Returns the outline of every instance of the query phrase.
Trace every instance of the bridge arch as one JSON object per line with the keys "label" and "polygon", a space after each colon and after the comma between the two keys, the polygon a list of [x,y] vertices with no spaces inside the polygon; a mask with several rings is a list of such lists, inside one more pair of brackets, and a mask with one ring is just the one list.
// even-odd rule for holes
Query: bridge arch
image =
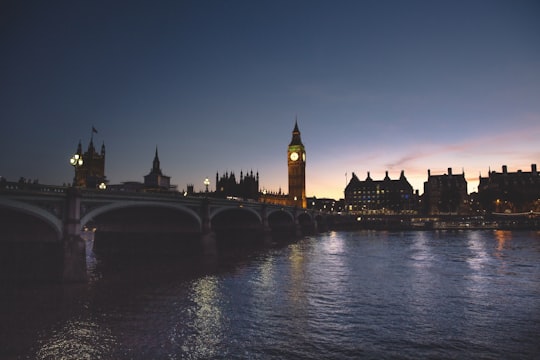
{"label": "bridge arch", "polygon": [[271,209],[267,210],[267,215],[269,219],[278,217],[283,218],[290,218],[290,221],[294,223],[295,219],[295,218],[294,214],[290,211],[284,209],[278,208],[273,208],[275,209]]}
{"label": "bridge arch", "polygon": [[81,219],[81,227],[83,227],[89,222],[98,216],[114,210],[130,208],[145,207],[151,207],[166,208],[180,211],[189,215],[196,221],[199,231],[202,229],[202,220],[198,213],[188,207],[184,206],[180,204],[151,201],[120,201],[98,207],[85,214]]}
{"label": "bridge arch", "polygon": [[275,234],[286,235],[287,237],[296,233],[296,224],[295,217],[293,213],[287,210],[283,209],[273,209],[268,212],[267,217],[268,215],[267,221],[269,229]]}
{"label": "bridge arch", "polygon": [[252,235],[259,234],[263,229],[263,224],[261,214],[254,208],[243,206],[227,206],[214,209],[209,216],[211,230],[221,239],[220,244],[229,243],[234,243],[240,241],[249,240],[250,242],[255,239]]}
{"label": "bridge arch", "polygon": [[218,217],[220,213],[233,211],[240,212],[245,212],[253,214],[258,220],[262,225],[262,219],[261,214],[254,209],[250,207],[240,206],[230,206],[228,207],[223,207],[217,208],[210,213],[210,221],[212,221],[217,215]]}
{"label": "bridge arch", "polygon": [[297,215],[297,219],[299,224],[309,223],[313,221],[313,215],[307,212],[302,212]]}
{"label": "bridge arch", "polygon": [[29,204],[24,202],[12,200],[0,197],[0,208],[5,208],[16,213],[21,213],[32,216],[42,221],[52,228],[57,236],[57,240],[61,239],[63,232],[63,224],[62,220],[47,210],[34,205]]}

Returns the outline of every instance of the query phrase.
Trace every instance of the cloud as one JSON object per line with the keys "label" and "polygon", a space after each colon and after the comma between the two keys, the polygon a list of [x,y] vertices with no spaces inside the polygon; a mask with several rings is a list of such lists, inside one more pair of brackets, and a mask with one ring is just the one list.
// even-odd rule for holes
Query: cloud
{"label": "cloud", "polygon": [[457,143],[437,145],[429,143],[414,146],[416,149],[402,155],[386,163],[385,166],[390,169],[399,168],[405,168],[413,165],[420,160],[430,158],[435,158],[442,159],[444,155],[450,155],[457,159],[463,159],[463,162],[469,162],[469,157],[500,157],[515,158],[516,155],[521,156],[525,153],[530,155],[539,153],[536,150],[540,129],[537,125],[527,128],[523,128],[513,131],[500,134],[485,134],[477,138],[469,138]]}

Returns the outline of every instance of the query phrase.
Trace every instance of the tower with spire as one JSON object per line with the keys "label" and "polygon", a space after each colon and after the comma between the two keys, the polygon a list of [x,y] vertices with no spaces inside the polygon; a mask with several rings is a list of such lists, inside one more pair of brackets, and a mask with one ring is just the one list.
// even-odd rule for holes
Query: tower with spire
{"label": "tower with spire", "polygon": [[154,160],[153,158],[153,164],[149,174],[144,176],[144,186],[146,190],[155,191],[167,191],[171,189],[170,182],[170,176],[163,175],[162,171],[160,167],[160,162],[158,154],[158,149],[156,145]]}
{"label": "tower with spire", "polygon": [[292,132],[292,139],[288,147],[287,154],[288,167],[289,205],[301,208],[307,208],[306,191],[306,178],[305,174],[306,162],[306,151],[301,139],[301,135],[298,126],[297,120],[296,118],[294,128]]}
{"label": "tower with spire", "polygon": [[94,146],[93,139],[93,135],[96,131],[95,128],[92,128],[92,134],[87,151],[83,153],[81,141],[79,141],[77,148],[76,153],[83,160],[81,165],[75,167],[74,185],[79,187],[94,188],[98,188],[99,185],[107,183],[105,175],[105,146],[102,142],[101,151],[97,152]]}

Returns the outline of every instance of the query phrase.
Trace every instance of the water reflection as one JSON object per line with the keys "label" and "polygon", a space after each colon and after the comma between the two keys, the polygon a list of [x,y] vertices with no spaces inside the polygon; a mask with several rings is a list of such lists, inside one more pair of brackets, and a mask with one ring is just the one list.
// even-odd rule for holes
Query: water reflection
{"label": "water reflection", "polygon": [[467,264],[473,271],[471,277],[476,280],[480,281],[482,280],[482,276],[481,272],[486,264],[489,262],[489,256],[486,250],[485,239],[479,232],[474,231],[467,233],[467,246],[470,251],[471,255],[466,260]]}
{"label": "water reflection", "polygon": [[419,331],[427,329],[435,330],[445,325],[437,323],[435,313],[443,304],[441,303],[447,300],[442,296],[435,296],[441,293],[441,289],[445,288],[443,274],[433,270],[437,267],[439,261],[434,253],[436,245],[429,242],[434,238],[429,236],[426,232],[415,233],[409,249],[410,255],[410,259],[407,263],[410,267],[410,273],[406,267],[403,272],[403,276],[408,276],[408,278],[403,280],[403,292],[408,298],[406,302],[408,311],[410,316],[407,320],[409,331]]}
{"label": "water reflection", "polygon": [[[232,262],[222,259],[209,267],[196,260],[181,266],[175,263],[141,263],[139,271],[107,272],[77,296],[49,295],[38,289],[24,292],[5,305],[0,324],[0,358],[13,359],[236,359],[395,358],[409,359],[422,358],[508,358],[535,358],[540,351],[538,346],[540,283],[540,238],[535,234],[478,231],[450,232],[371,233],[367,232],[332,233],[306,238],[296,243],[241,257]],[[503,264],[513,271],[502,274],[498,271]]]}
{"label": "water reflection", "polygon": [[433,253],[432,255],[431,249],[428,243],[429,238],[425,232],[419,232],[415,234],[413,242],[411,246],[412,253],[411,258],[413,261],[412,265],[416,268],[419,269],[431,266],[431,262],[433,258]]}
{"label": "water reflection", "polygon": [[274,257],[270,255],[265,258],[260,260],[258,267],[258,275],[250,281],[254,285],[254,289],[260,296],[265,296],[274,292],[275,290],[276,283],[274,267]]}
{"label": "water reflection", "polygon": [[500,258],[502,255],[502,251],[504,250],[506,242],[511,240],[512,238],[512,231],[498,230],[496,232],[495,230],[495,235],[497,242],[497,251],[496,256]]}
{"label": "water reflection", "polygon": [[313,278],[313,282],[319,285],[319,294],[343,294],[348,292],[349,278],[349,273],[350,269],[343,260],[347,259],[344,255],[345,247],[345,241],[343,237],[338,236],[334,232],[329,235],[321,239],[321,249],[320,258],[315,259],[318,264],[310,269]]}
{"label": "water reflection", "polygon": [[301,248],[299,244],[294,244],[290,246],[289,263],[290,261],[290,286],[288,290],[288,293],[293,303],[299,305],[299,311],[306,301],[305,296],[305,277],[306,275],[304,269],[304,253]]}
{"label": "water reflection", "polygon": [[219,345],[224,340],[224,318],[222,312],[223,305],[220,301],[222,297],[219,291],[217,276],[206,276],[195,281],[192,286],[190,300],[195,304],[188,311],[188,315],[192,319],[186,324],[177,324],[181,327],[189,325],[191,332],[187,337],[181,348],[188,358],[198,359],[214,357],[218,354]]}
{"label": "water reflection", "polygon": [[489,274],[489,267],[490,257],[486,248],[485,239],[480,232],[471,232],[467,234],[467,247],[469,251],[469,254],[466,258],[466,263],[470,270],[466,279],[466,287],[468,295],[472,301],[479,304],[483,303],[487,304],[493,300],[489,298],[488,294],[491,280],[487,274]]}
{"label": "water reflection", "polygon": [[333,255],[339,255],[343,253],[344,249],[344,239],[341,237],[335,232],[331,232],[326,238],[324,242],[322,243],[322,247],[326,254],[327,253]]}
{"label": "water reflection", "polygon": [[495,237],[497,244],[496,250],[494,255],[497,259],[499,263],[498,269],[498,273],[503,276],[508,274],[508,268],[505,256],[505,251],[506,246],[508,246],[507,242],[509,242],[512,238],[512,231],[496,230],[495,233]]}
{"label": "water reflection", "polygon": [[40,337],[47,337],[47,340],[42,340],[34,358],[39,359],[99,359],[107,356],[115,345],[116,341],[112,335],[110,330],[101,326],[97,322],[90,319],[67,321],[61,329],[52,331],[52,336],[48,332],[40,335]]}
{"label": "water reflection", "polygon": [[[334,343],[340,343],[351,331],[354,323],[349,320],[354,318],[356,311],[354,304],[350,297],[357,285],[357,276],[363,275],[352,272],[352,266],[349,262],[347,242],[345,237],[334,232],[320,237],[315,254],[309,254],[310,261],[304,281],[309,283],[307,298],[309,307],[308,312],[311,319],[310,324],[310,342],[321,350],[326,349],[329,335]],[[329,356],[321,353],[322,358]]]}

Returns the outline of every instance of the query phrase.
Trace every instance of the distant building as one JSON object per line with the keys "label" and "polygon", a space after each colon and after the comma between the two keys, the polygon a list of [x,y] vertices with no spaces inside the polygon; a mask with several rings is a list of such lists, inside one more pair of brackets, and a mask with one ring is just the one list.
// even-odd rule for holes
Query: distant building
{"label": "distant building", "polygon": [[464,173],[458,174],[453,174],[451,168],[448,168],[448,173],[441,175],[432,175],[428,169],[428,179],[424,184],[423,205],[425,213],[429,215],[448,214],[468,214],[470,211],[467,190],[467,184]]}
{"label": "distant building", "polygon": [[244,175],[241,170],[239,182],[233,172],[229,173],[227,172],[220,177],[218,173],[216,173],[216,187],[215,196],[221,198],[233,197],[236,198],[258,200],[259,198],[259,176],[258,171],[254,176],[253,171]]}
{"label": "distant building", "polygon": [[144,187],[146,191],[167,191],[171,190],[170,180],[170,176],[163,175],[162,171],[160,167],[160,162],[158,154],[158,150],[156,146],[154,161],[152,168],[149,174],[144,176]]}
{"label": "distant building", "polygon": [[83,154],[80,140],[76,152],[79,158],[82,158],[82,165],[75,165],[75,169],[74,186],[89,188],[97,188],[102,184],[106,184],[107,182],[105,175],[105,145],[102,143],[101,152],[98,153],[94,147],[93,140],[93,136],[92,135],[87,151]]}
{"label": "distant building", "polygon": [[536,164],[531,164],[531,172],[524,172],[520,170],[516,172],[508,172],[506,165],[502,167],[502,172],[490,171],[488,177],[479,177],[478,198],[483,209],[489,212],[510,213],[536,211],[540,211],[540,176],[537,170]]}
{"label": "distant building", "polygon": [[324,212],[334,213],[343,212],[344,210],[344,199],[337,200],[329,198],[324,198],[308,197],[307,200],[307,208],[317,210]]}
{"label": "distant building", "polygon": [[142,182],[130,181],[125,181],[127,182],[123,182],[120,184],[115,184],[107,185],[107,191],[130,192],[140,192],[144,191],[144,185]]}
{"label": "distant building", "polygon": [[417,198],[413,192],[413,188],[406,178],[402,170],[398,180],[391,180],[388,175],[388,170],[383,180],[373,180],[368,172],[367,178],[363,181],[359,180],[354,172],[352,177],[345,189],[345,204],[347,211],[355,213],[376,214],[395,214],[412,213],[416,210]]}
{"label": "distant building", "polygon": [[287,156],[288,160],[288,175],[289,197],[289,206],[296,206],[300,208],[307,208],[306,193],[306,177],[305,173],[306,163],[306,151],[301,139],[301,134],[299,130],[297,122],[295,120],[295,126],[292,133],[292,138],[288,148]]}
{"label": "distant building", "polygon": [[170,182],[171,177],[163,174],[160,165],[157,146],[150,173],[144,176],[144,182],[134,181],[127,181],[120,184],[114,184],[106,186],[108,191],[129,192],[157,192],[176,191],[176,185],[171,185]]}
{"label": "distant building", "polygon": [[282,192],[281,187],[277,192],[273,191],[263,190],[260,194],[259,201],[262,202],[278,205],[282,205],[285,206],[289,205],[289,196],[286,194]]}
{"label": "distant building", "polygon": [[307,208],[306,187],[306,151],[301,139],[301,134],[298,127],[297,120],[292,133],[292,138],[287,149],[288,181],[289,194],[283,194],[281,189],[277,192],[269,192],[265,190],[260,194],[259,201],[278,205],[295,206],[301,208]]}

